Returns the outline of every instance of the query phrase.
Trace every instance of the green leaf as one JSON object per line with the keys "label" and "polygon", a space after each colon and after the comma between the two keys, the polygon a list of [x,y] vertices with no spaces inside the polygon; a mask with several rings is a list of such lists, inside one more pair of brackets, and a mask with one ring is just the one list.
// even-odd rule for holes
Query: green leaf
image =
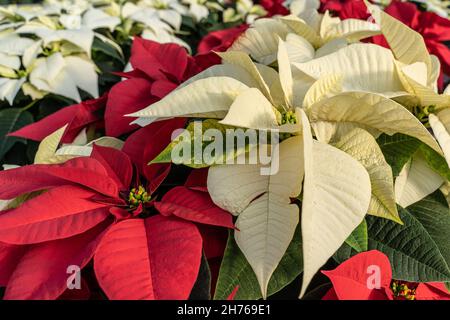
{"label": "green leaf", "polygon": [[[416,282],[450,282],[450,241],[450,213],[444,197],[439,190],[435,193],[405,209],[399,208],[400,215],[404,223],[403,226],[391,221],[371,216],[367,216],[368,234],[368,250],[378,250],[386,254],[390,260],[394,279]],[[332,257],[340,264],[359,252],[346,243]]]}
{"label": "green leaf", "polygon": [[[391,263],[394,279],[416,282],[431,282],[450,281],[450,269],[440,249],[441,244],[437,242],[440,239],[432,237],[435,236],[433,229],[434,225],[437,221],[431,222],[423,218],[420,220],[417,216],[417,209],[412,211],[399,207],[400,217],[404,223],[404,227],[388,220],[375,218],[367,216],[369,244],[369,250],[375,249],[385,253],[388,257]],[[448,227],[446,231],[442,230],[447,240],[450,239],[450,230]],[[423,201],[418,202],[423,205]]]}
{"label": "green leaf", "polygon": [[354,249],[358,252],[363,252],[368,250],[368,238],[367,225],[366,220],[363,220],[363,221],[352,233],[347,239],[345,242]]}
{"label": "green leaf", "polygon": [[348,244],[345,242],[332,257],[339,265],[349,259],[360,252],[357,251]]}
{"label": "green leaf", "polygon": [[[230,233],[221,266],[214,297],[215,300],[225,300],[235,287],[239,284],[239,289],[234,300],[254,300],[262,298],[261,291],[256,277],[250,265],[236,243],[232,231]],[[297,227],[294,237],[286,252],[277,268],[274,272],[268,286],[268,296],[278,292],[290,283],[302,272],[303,266],[301,243],[301,228]]]}
{"label": "green leaf", "polygon": [[18,108],[9,108],[0,111],[0,158],[1,160],[4,156],[11,148],[16,142],[26,143],[25,139],[14,137],[7,137],[7,133],[8,134],[21,128],[33,122],[33,116],[27,111],[23,111]]}
{"label": "green leaf", "polygon": [[[227,145],[228,141],[227,129],[231,129],[231,127],[218,123],[218,120],[209,119],[204,121],[193,121],[187,126],[186,131],[178,136],[155,158],[148,164],[159,163],[169,163],[173,161],[172,152],[181,158],[179,163],[193,168],[201,168],[208,167],[214,164],[225,164],[227,159],[234,159],[241,155],[246,153],[252,146],[256,145],[256,141],[250,144],[249,139],[245,139],[244,147],[241,148],[235,140],[234,149],[230,150],[223,147]],[[223,141],[218,141],[214,139],[205,138],[205,132],[210,130],[215,130],[220,136]],[[219,150],[218,152],[205,152],[213,149],[215,144]],[[230,135],[240,129],[229,130]],[[196,144],[201,147],[196,148]],[[188,153],[186,156],[184,152]]]}
{"label": "green leaf", "polygon": [[121,54],[111,45],[107,43],[96,37],[94,37],[92,48],[93,51],[101,52],[106,55],[115,59],[123,63],[124,63],[124,60]]}
{"label": "green leaf", "polygon": [[424,157],[430,168],[444,178],[450,181],[450,169],[444,157],[439,154],[434,150],[424,144],[420,145],[420,150],[424,156]]}
{"label": "green leaf", "polygon": [[189,300],[210,300],[211,296],[210,297],[211,291],[211,274],[207,259],[203,253],[201,263],[198,276],[196,281],[190,293]]}
{"label": "green leaf", "polygon": [[392,168],[393,173],[394,177],[397,177],[404,166],[411,158],[416,152],[422,144],[418,139],[402,134],[397,134],[390,136],[386,134],[382,134],[377,140],[378,143],[384,155],[387,162]]}
{"label": "green leaf", "polygon": [[447,201],[442,193],[438,190],[424,199],[408,207],[407,209],[425,228],[438,247],[441,254],[449,267],[450,267],[450,212]]}

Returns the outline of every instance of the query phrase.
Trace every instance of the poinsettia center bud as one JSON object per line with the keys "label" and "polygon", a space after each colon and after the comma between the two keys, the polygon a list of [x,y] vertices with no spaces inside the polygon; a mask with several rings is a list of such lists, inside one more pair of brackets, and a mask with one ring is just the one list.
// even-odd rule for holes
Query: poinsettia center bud
{"label": "poinsettia center bud", "polygon": [[394,299],[399,300],[415,300],[416,291],[417,285],[410,283],[397,280],[393,280],[391,284],[391,289],[394,295]]}
{"label": "poinsettia center bud", "polygon": [[297,122],[297,118],[294,112],[292,111],[286,111],[281,114],[281,125],[288,124],[296,124]]}
{"label": "poinsettia center bud", "polygon": [[423,106],[425,107],[420,106],[416,107],[414,112],[417,118],[427,127],[429,127],[428,119],[429,115],[435,111],[435,106],[433,105],[429,105],[431,106]]}
{"label": "poinsettia center bud", "polygon": [[147,192],[143,186],[139,186],[138,188],[134,188],[130,191],[128,199],[128,204],[129,202],[130,207],[135,208],[139,206],[139,204],[144,204],[150,201],[151,197]]}
{"label": "poinsettia center bud", "polygon": [[166,9],[168,9],[168,5],[162,1],[158,1],[158,0],[154,2],[154,8],[157,9],[161,10]]}

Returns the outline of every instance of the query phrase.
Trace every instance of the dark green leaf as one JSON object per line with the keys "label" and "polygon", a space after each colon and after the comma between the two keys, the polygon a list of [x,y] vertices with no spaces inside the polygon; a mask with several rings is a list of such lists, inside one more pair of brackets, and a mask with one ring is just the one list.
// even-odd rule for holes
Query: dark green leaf
{"label": "dark green leaf", "polygon": [[363,220],[363,221],[352,233],[346,240],[346,243],[358,252],[360,252],[367,251],[368,247],[368,239],[367,228],[367,224],[365,220]]}
{"label": "dark green leaf", "polygon": [[189,298],[191,300],[209,300],[211,297],[211,275],[210,270],[207,259],[203,253],[199,273],[197,279],[191,292]]}
{"label": "dark green leaf", "polygon": [[442,193],[438,190],[424,199],[408,207],[407,209],[425,228],[438,247],[440,252],[449,267],[450,265],[450,211],[446,200]]}
{"label": "dark green leaf", "polygon": [[[394,279],[418,282],[450,281],[450,270],[440,249],[441,244],[435,234],[434,230],[436,222],[427,221],[425,217],[426,212],[421,214],[425,215],[421,220],[416,217],[418,207],[412,211],[404,209],[399,207],[400,216],[404,224],[403,226],[388,220],[367,216],[369,244],[369,250],[376,249],[386,254],[390,260],[393,272]],[[450,239],[450,229],[447,228],[445,232],[446,240]],[[424,205],[424,201],[420,201],[420,206]]]}
{"label": "dark green leaf", "polygon": [[327,283],[324,283],[314,288],[306,293],[302,298],[302,300],[321,300],[325,295],[332,287],[331,281]]}
{"label": "dark green leaf", "polygon": [[[216,287],[214,299],[219,300],[225,300],[235,287],[239,284],[239,289],[235,298],[237,300],[254,300],[262,298],[261,291],[256,276],[248,262],[236,243],[231,231],[222,262]],[[268,294],[269,296],[277,292],[293,281],[302,271],[303,265],[301,239],[301,228],[297,227],[294,237],[285,254],[270,280],[268,287]]]}
{"label": "dark green leaf", "polygon": [[[450,281],[450,212],[444,196],[438,191],[433,194],[405,209],[399,208],[400,216],[404,222],[403,226],[388,220],[371,216],[367,217],[369,243],[368,250],[378,250],[386,254],[390,259],[394,279],[418,282]],[[359,253],[346,243],[332,256],[339,264]]]}
{"label": "dark green leaf", "polygon": [[109,44],[94,36],[94,40],[92,45],[92,49],[95,53],[95,51],[101,52],[108,56],[113,58],[121,62],[121,63],[125,63],[124,62],[122,55],[118,52],[116,48]]}
{"label": "dark green leaf", "polygon": [[338,250],[333,256],[333,259],[339,264],[340,264],[349,259],[353,256],[359,253],[359,252],[354,249],[349,245],[345,242]]}
{"label": "dark green leaf", "polygon": [[382,134],[377,140],[378,143],[383,153],[388,164],[392,167],[394,177],[398,176],[403,167],[411,158],[416,152],[419,148],[422,143],[415,138],[405,135],[401,134],[397,134],[390,136],[386,134]]}
{"label": "dark green leaf", "polygon": [[9,108],[0,111],[0,158],[1,160],[4,156],[11,148],[16,142],[26,143],[25,139],[13,137],[7,137],[6,135],[23,127],[33,122],[33,116],[27,111],[23,111],[18,108]]}

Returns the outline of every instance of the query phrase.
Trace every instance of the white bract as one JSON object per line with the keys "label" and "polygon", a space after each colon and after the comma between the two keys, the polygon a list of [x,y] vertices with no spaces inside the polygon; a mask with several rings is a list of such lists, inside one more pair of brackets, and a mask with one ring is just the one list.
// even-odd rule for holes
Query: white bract
{"label": "white bract", "polygon": [[87,59],[77,56],[71,56],[63,57],[62,54],[57,52],[47,57],[39,58],[35,60],[31,68],[32,70],[29,77],[30,83],[39,90],[50,92],[64,96],[80,102],[81,98],[78,89],[79,88],[87,92],[94,97],[98,97],[97,75],[95,65]]}

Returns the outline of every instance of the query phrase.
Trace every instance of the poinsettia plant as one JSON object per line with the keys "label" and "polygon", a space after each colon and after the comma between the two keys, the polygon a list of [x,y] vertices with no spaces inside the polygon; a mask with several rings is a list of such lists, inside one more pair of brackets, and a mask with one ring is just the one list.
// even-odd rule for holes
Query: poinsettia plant
{"label": "poinsettia plant", "polygon": [[[5,9],[6,36],[18,40],[14,53],[3,53],[15,75],[7,81],[25,81],[46,94],[24,107],[17,105],[21,115],[49,104],[57,110],[31,124],[32,119],[5,129],[4,155],[18,141],[28,141],[30,160],[5,157],[6,166],[0,173],[0,281],[4,299],[265,299],[273,297],[334,300],[408,300],[449,299],[450,267],[450,195],[450,90],[442,90],[447,72],[446,32],[450,26],[442,11],[424,12],[425,7],[411,3],[370,1],[166,1],[108,2],[68,8],[52,0],[42,15],[16,6]],[[84,47],[75,34],[75,24],[80,32],[89,32],[116,50],[118,63],[100,91],[97,81],[85,82],[65,71],[84,72],[66,60],[74,58],[98,65],[111,59],[92,56],[93,47]],[[69,99],[63,108],[58,101],[64,93]],[[27,59],[34,61],[28,71]],[[62,37],[68,29],[72,37]],[[64,51],[77,45],[77,51]],[[30,56],[30,47],[38,53]]]}

